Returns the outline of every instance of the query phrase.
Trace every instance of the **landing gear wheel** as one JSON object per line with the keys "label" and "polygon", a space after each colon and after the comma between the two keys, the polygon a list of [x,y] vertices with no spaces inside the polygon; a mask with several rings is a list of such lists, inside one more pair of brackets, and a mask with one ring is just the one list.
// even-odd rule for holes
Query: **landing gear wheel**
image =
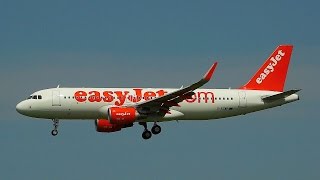
{"label": "landing gear wheel", "polygon": [[52,130],[51,132],[52,136],[54,136],[58,135],[58,130]]}
{"label": "landing gear wheel", "polygon": [[59,121],[58,119],[52,119],[54,128],[53,129],[51,132],[52,136],[54,136],[58,135],[58,131]]}
{"label": "landing gear wheel", "polygon": [[142,138],[146,140],[151,138],[152,134],[150,131],[146,130],[142,133]]}
{"label": "landing gear wheel", "polygon": [[154,125],[151,130],[153,135],[154,133],[156,135],[160,133],[161,131],[161,127],[158,125]]}

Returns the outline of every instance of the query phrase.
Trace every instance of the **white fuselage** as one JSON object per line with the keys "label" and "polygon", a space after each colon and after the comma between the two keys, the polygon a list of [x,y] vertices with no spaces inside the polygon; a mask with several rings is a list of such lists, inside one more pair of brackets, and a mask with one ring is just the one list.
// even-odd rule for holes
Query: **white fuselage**
{"label": "white fuselage", "polygon": [[[174,91],[177,89],[151,88],[53,88],[39,91],[32,94],[29,99],[23,101],[17,105],[17,110],[22,114],[32,117],[50,119],[90,119],[94,120],[107,118],[104,112],[110,107],[115,106],[121,106],[132,105],[135,103],[145,101]],[[268,96],[277,94],[280,92],[236,89],[197,89],[191,99],[184,100],[176,106],[172,107],[168,113],[163,117],[149,117],[143,120],[148,122],[159,121],[182,120],[205,120],[222,118],[244,114],[278,106],[298,100],[300,96],[293,94],[285,98],[270,102],[264,102],[262,98]],[[37,98],[41,95],[41,99]]]}

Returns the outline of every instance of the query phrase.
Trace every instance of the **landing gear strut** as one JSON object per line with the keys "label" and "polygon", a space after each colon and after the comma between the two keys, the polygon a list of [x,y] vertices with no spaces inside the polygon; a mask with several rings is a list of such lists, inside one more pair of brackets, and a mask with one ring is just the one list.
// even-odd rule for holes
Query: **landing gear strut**
{"label": "landing gear strut", "polygon": [[145,122],[139,122],[140,125],[144,126],[144,132],[142,134],[142,138],[146,140],[151,138],[152,134],[147,128],[147,123]]}
{"label": "landing gear strut", "polygon": [[161,128],[160,126],[156,124],[156,121],[154,124],[152,128],[151,127],[151,132],[149,131],[147,127],[147,123],[145,122],[139,122],[139,125],[142,125],[144,128],[144,132],[142,134],[142,138],[145,139],[150,139],[152,136],[152,134],[156,135],[160,133],[161,132]]}
{"label": "landing gear strut", "polygon": [[52,119],[54,128],[51,132],[52,136],[54,136],[58,135],[58,131],[59,121],[58,119]]}

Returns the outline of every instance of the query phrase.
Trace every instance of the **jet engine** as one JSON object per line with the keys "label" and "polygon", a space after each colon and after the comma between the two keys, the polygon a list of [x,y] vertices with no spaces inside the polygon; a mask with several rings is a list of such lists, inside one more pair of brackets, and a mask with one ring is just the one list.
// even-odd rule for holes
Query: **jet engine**
{"label": "jet engine", "polygon": [[110,107],[108,110],[108,118],[111,124],[120,125],[124,125],[131,124],[140,117],[141,117],[136,108],[132,107]]}
{"label": "jet engine", "polygon": [[101,132],[113,132],[120,131],[123,126],[124,125],[112,124],[111,124],[109,120],[103,119],[98,119],[94,121],[96,122],[95,123],[96,131]]}

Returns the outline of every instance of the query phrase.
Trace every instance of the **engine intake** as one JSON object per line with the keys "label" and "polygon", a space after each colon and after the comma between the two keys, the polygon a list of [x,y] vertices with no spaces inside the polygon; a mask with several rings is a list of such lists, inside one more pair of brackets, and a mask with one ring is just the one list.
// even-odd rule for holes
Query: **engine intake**
{"label": "engine intake", "polygon": [[114,132],[119,131],[125,126],[116,124],[111,124],[109,120],[103,119],[98,119],[95,121],[96,131],[101,132]]}

